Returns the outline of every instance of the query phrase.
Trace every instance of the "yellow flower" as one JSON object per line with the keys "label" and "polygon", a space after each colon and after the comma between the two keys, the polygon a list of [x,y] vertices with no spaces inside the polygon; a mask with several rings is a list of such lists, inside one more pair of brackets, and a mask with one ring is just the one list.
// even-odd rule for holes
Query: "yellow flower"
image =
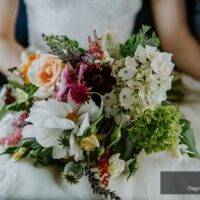
{"label": "yellow flower", "polygon": [[25,147],[21,147],[13,156],[13,159],[17,161],[21,159],[24,154],[26,153],[27,149]]}
{"label": "yellow flower", "polygon": [[99,142],[96,136],[96,135],[93,134],[89,136],[82,139],[81,142],[81,147],[86,151],[92,151],[97,147],[99,147]]}

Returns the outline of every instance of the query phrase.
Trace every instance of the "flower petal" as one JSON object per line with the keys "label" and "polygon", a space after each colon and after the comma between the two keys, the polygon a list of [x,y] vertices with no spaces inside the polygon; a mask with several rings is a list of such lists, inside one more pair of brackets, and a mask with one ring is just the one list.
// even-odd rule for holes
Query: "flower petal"
{"label": "flower petal", "polygon": [[74,159],[77,161],[82,160],[84,159],[83,152],[76,143],[74,134],[71,134],[70,139],[70,147],[69,154],[70,156],[74,156]]}
{"label": "flower petal", "polygon": [[37,59],[38,60],[34,60],[30,66],[27,73],[28,78],[32,84],[36,85],[37,87],[41,87],[42,85],[42,84],[39,79],[38,72],[40,68],[41,64],[41,61]]}
{"label": "flower petal", "polygon": [[38,143],[44,147],[49,147],[58,145],[58,139],[61,134],[64,131],[62,130],[57,129],[41,128],[37,128],[33,125],[29,125],[25,127],[24,128],[22,134],[24,138],[28,138],[35,137]]}
{"label": "flower petal", "polygon": [[78,112],[79,115],[81,115],[85,113],[88,113],[89,115],[89,117],[90,121],[94,121],[100,117],[102,111],[100,109],[94,102],[94,101],[90,99],[88,103],[86,103],[80,107],[79,111]]}
{"label": "flower petal", "polygon": [[53,148],[52,157],[55,159],[59,159],[64,158],[67,154],[66,148],[65,150],[62,146],[54,146]]}
{"label": "flower petal", "polygon": [[68,119],[61,119],[55,116],[53,116],[48,118],[47,118],[44,123],[44,127],[49,128],[57,128],[65,130],[73,129],[76,126],[74,122]]}
{"label": "flower petal", "polygon": [[43,127],[46,120],[48,118],[52,116],[54,116],[59,118],[63,118],[67,115],[65,114],[72,112],[72,108],[68,104],[60,102],[58,102],[54,100],[47,101],[43,100],[43,101],[36,102],[31,109],[30,116],[25,120],[32,123],[36,126],[39,127]]}
{"label": "flower petal", "polygon": [[81,126],[80,127],[77,133],[75,134],[78,136],[82,136],[86,128],[89,127],[90,123],[89,125],[89,117],[88,113],[84,113],[86,114],[81,115],[79,118]]}

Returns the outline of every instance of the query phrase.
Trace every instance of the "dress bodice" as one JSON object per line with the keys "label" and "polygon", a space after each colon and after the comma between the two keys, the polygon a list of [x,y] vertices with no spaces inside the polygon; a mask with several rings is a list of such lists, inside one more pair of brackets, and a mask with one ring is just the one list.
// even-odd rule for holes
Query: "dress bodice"
{"label": "dress bodice", "polygon": [[76,39],[82,47],[87,47],[87,39],[88,35],[92,35],[94,29],[97,31],[98,35],[102,35],[105,32],[111,30],[117,37],[122,43],[125,39],[132,34],[135,18],[137,13],[141,5],[141,0],[25,0],[27,8],[28,23],[29,35],[29,43],[32,50],[38,49],[42,50],[45,49],[45,45],[42,40],[41,33],[50,34],[66,34],[69,38]]}

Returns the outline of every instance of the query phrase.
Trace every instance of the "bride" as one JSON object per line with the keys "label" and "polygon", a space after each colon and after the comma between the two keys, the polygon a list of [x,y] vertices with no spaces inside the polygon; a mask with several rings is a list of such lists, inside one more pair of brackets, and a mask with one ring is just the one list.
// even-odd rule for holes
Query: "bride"
{"label": "bride", "polygon": [[[28,51],[34,51],[38,49],[44,52],[47,48],[41,38],[41,33],[50,34],[64,34],[77,40],[82,47],[86,47],[87,36],[91,34],[95,28],[100,36],[107,30],[112,30],[121,43],[132,34],[135,16],[141,5],[141,0],[79,0],[25,0],[27,8],[29,35],[29,46]],[[0,199],[98,199],[101,197],[93,195],[86,178],[82,179],[79,185],[73,186],[67,185],[60,177],[60,170],[54,167],[45,168],[32,166],[29,162],[23,160],[16,163],[11,160],[7,155],[0,156]],[[179,0],[152,0],[152,5],[158,30],[164,50],[171,51],[175,54],[174,60],[183,71],[195,77],[200,79],[200,70],[199,66],[200,60],[200,48],[197,43],[188,31],[184,18],[183,3]],[[122,199],[188,199],[188,196],[178,195],[160,195],[160,171],[200,171],[200,161],[193,159],[183,159],[178,161],[163,153],[147,156],[142,152],[138,159],[139,169],[134,177],[127,182],[126,177],[121,177],[112,181],[110,185],[111,189],[115,190]],[[13,34],[15,17],[17,10],[18,0],[1,0],[0,5],[0,66],[2,71],[6,74],[6,68],[1,67],[16,65],[23,49],[15,42]],[[190,95],[185,102],[179,105],[184,114],[192,121],[192,126],[196,135],[197,146],[200,150],[200,136],[198,133],[200,127],[199,123],[200,115],[200,99],[197,94],[200,92],[200,83],[188,77],[184,77],[189,91],[196,91],[194,95]],[[10,119],[9,116],[1,122],[0,130],[0,134],[9,129],[6,125]],[[198,196],[191,196],[190,199],[198,199]],[[167,13],[167,19],[163,18]],[[168,14],[171,7],[170,14]]]}

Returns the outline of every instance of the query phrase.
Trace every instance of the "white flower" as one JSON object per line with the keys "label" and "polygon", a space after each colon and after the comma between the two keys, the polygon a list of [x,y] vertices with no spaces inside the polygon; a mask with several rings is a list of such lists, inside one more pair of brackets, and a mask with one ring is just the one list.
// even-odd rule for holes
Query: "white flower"
{"label": "white flower", "polygon": [[160,78],[159,85],[160,83],[160,88],[161,88],[166,91],[171,89],[171,87],[173,76],[161,76]]}
{"label": "white flower", "polygon": [[136,88],[136,89],[140,88],[143,84],[142,83],[132,79],[133,80],[128,80],[127,83],[128,87],[132,88]]}
{"label": "white flower", "polygon": [[59,146],[59,142],[58,140],[64,130],[72,130],[72,134],[74,134],[77,136],[81,136],[89,125],[89,122],[95,120],[100,116],[101,112],[99,108],[95,104],[92,100],[85,104],[81,106],[74,103],[70,99],[67,103],[59,102],[55,100],[51,100],[47,101],[43,100],[44,101],[39,101],[34,104],[30,112],[30,116],[25,120],[32,123],[32,125],[28,125],[24,128],[22,133],[25,138],[31,137],[35,137],[38,143],[45,147],[53,147],[53,157],[58,158],[65,157],[66,151]]}
{"label": "white flower", "polygon": [[116,114],[121,110],[117,107],[113,106],[105,106],[105,113],[107,118],[111,117],[112,116],[116,116]]}
{"label": "white flower", "polygon": [[119,78],[120,76],[123,81],[132,79],[134,76],[136,72],[137,71],[133,68],[129,67],[125,67],[121,69],[120,70],[118,74]]}
{"label": "white flower", "polygon": [[135,52],[135,57],[140,63],[145,64],[147,61],[147,53],[145,48],[140,45],[139,44]]}
{"label": "white flower", "polygon": [[117,154],[112,155],[109,159],[109,163],[108,172],[111,174],[111,178],[115,178],[119,176],[124,170],[125,168],[125,164],[126,164],[124,160],[119,159],[120,154],[119,153]]}
{"label": "white flower", "polygon": [[130,120],[131,119],[130,115],[122,114],[117,114],[119,115],[115,115],[115,121],[117,125],[120,125],[122,119],[122,126],[126,125]]}
{"label": "white flower", "polygon": [[83,150],[81,150],[79,146],[77,144],[75,140],[75,137],[72,133],[70,136],[70,145],[69,154],[70,156],[74,156],[74,158],[76,161],[83,160],[84,158],[83,154]]}
{"label": "white flower", "polygon": [[138,64],[135,59],[136,58],[132,57],[129,56],[125,58],[125,66],[129,68],[135,68],[139,65]]}
{"label": "white flower", "polygon": [[172,58],[172,54],[166,53],[160,53],[154,57],[151,63],[151,66],[154,72],[157,73],[161,73],[166,75],[170,75],[174,67],[174,65],[171,60]]}
{"label": "white flower", "polygon": [[117,96],[114,92],[112,92],[105,94],[103,97],[104,101],[104,105],[112,105],[117,104],[118,101]]}
{"label": "white flower", "polygon": [[130,108],[131,106],[134,102],[134,98],[133,93],[131,89],[127,87],[126,87],[122,88],[122,89],[119,96],[121,105],[123,107],[126,109]]}
{"label": "white flower", "polygon": [[158,48],[147,45],[146,48],[147,57],[150,61],[151,60],[160,52],[157,52],[156,49]]}
{"label": "white flower", "polygon": [[153,108],[154,107],[158,104],[159,104],[167,98],[166,91],[165,91],[158,89],[154,91],[152,91],[152,94],[147,96],[147,98],[149,102],[149,107]]}

